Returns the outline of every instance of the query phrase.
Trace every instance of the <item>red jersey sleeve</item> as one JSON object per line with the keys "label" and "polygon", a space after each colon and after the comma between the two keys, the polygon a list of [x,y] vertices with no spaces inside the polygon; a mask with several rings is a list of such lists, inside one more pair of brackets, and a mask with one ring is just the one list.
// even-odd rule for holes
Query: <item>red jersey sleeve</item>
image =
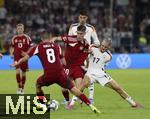
{"label": "red jersey sleeve", "polygon": [[72,36],[65,35],[61,36],[61,37],[64,42],[70,44],[79,42],[77,40],[77,36],[76,35]]}
{"label": "red jersey sleeve", "polygon": [[29,47],[33,46],[31,38],[27,35],[26,34],[27,39],[27,43]]}
{"label": "red jersey sleeve", "polygon": [[14,36],[11,41],[11,46],[14,47],[15,41],[16,36]]}
{"label": "red jersey sleeve", "polygon": [[38,54],[38,46],[35,46],[31,48],[27,53],[29,56],[29,57],[33,57],[31,56]]}

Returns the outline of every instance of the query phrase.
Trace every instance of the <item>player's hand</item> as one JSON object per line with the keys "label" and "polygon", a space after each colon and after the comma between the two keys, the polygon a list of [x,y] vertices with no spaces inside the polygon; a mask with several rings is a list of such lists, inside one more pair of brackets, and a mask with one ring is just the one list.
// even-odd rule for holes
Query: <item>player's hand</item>
{"label": "player's hand", "polygon": [[89,44],[88,52],[91,53],[92,51],[92,47],[96,47],[96,45],[95,44],[91,44],[90,46]]}
{"label": "player's hand", "polygon": [[0,58],[4,57],[3,56],[0,52]]}
{"label": "player's hand", "polygon": [[64,35],[62,39],[64,40],[62,41],[67,41],[67,37],[65,36]]}
{"label": "player's hand", "polygon": [[14,67],[18,66],[18,62],[16,60],[14,63],[9,66]]}
{"label": "player's hand", "polygon": [[50,43],[54,43],[56,39],[56,37],[52,37],[49,41]]}
{"label": "player's hand", "polygon": [[15,58],[14,57],[14,55],[10,54],[11,59]]}

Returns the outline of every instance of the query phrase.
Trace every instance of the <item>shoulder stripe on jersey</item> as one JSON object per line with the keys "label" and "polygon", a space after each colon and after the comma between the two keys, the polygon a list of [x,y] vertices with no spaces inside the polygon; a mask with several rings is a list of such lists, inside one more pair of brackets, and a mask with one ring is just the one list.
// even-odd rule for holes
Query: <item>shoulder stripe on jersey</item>
{"label": "shoulder stripe on jersey", "polygon": [[80,23],[75,23],[71,25],[71,27],[76,26],[80,25],[78,24]]}
{"label": "shoulder stripe on jersey", "polygon": [[34,52],[34,56],[35,55],[39,53],[38,46],[36,46],[36,48]]}
{"label": "shoulder stripe on jersey", "polygon": [[91,29],[95,31],[95,27],[91,25],[86,23],[85,25],[88,27],[93,28]]}
{"label": "shoulder stripe on jersey", "polygon": [[112,59],[112,55],[110,51],[108,49],[106,52],[109,56],[110,55],[111,60]]}
{"label": "shoulder stripe on jersey", "polygon": [[29,46],[31,42],[31,38],[26,34],[23,35],[27,38],[27,43]]}
{"label": "shoulder stripe on jersey", "polygon": [[87,26],[92,27],[94,27],[90,24],[86,23]]}
{"label": "shoulder stripe on jersey", "polygon": [[[78,26],[79,23],[73,23],[75,24],[71,24],[69,28],[69,32],[73,29],[71,28]],[[71,34],[72,36],[72,33]]]}
{"label": "shoulder stripe on jersey", "polygon": [[31,38],[28,36],[30,35],[24,34],[25,38],[26,36],[28,40],[31,41]]}

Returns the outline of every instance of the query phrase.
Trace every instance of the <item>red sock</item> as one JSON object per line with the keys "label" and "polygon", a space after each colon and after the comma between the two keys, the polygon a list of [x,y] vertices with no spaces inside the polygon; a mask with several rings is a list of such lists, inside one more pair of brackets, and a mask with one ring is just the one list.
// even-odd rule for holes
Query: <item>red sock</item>
{"label": "red sock", "polygon": [[21,81],[20,74],[16,74],[16,78],[18,85],[19,88],[21,88]]}
{"label": "red sock", "polygon": [[82,93],[82,95],[81,93],[79,97],[80,99],[81,100],[87,105],[90,105],[91,104],[87,97]]}
{"label": "red sock", "polygon": [[22,76],[22,89],[24,89],[24,85],[26,80],[26,76]]}
{"label": "red sock", "polygon": [[37,92],[38,100],[41,102],[39,103],[43,103],[41,104],[45,103],[44,99],[45,101],[45,97],[43,92]]}
{"label": "red sock", "polygon": [[40,92],[36,92],[36,95],[39,96],[44,96],[44,94],[42,90]]}
{"label": "red sock", "polygon": [[69,94],[68,90],[64,90],[66,91],[62,91],[63,96],[64,96],[66,101],[69,101]]}

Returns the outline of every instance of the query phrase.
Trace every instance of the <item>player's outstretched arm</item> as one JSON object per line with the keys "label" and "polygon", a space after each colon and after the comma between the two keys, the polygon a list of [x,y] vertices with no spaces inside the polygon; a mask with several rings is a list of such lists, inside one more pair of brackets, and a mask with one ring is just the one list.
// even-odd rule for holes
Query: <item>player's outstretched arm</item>
{"label": "player's outstretched arm", "polygon": [[15,60],[14,64],[10,65],[13,67],[15,67],[21,64],[29,59],[29,55],[26,55],[17,62]]}
{"label": "player's outstretched arm", "polygon": [[53,37],[52,39],[53,43],[55,41],[62,41],[62,40],[61,36],[56,36],[58,37]]}
{"label": "player's outstretched arm", "polygon": [[23,57],[27,55],[27,52],[22,51],[21,54]]}
{"label": "player's outstretched arm", "polygon": [[111,61],[112,59],[112,55],[110,51],[109,50],[107,51],[108,55],[104,58],[104,62],[107,63]]}
{"label": "player's outstretched arm", "polygon": [[93,47],[97,47],[97,45],[95,44],[90,44],[88,50],[89,54],[90,53],[94,50],[92,50]]}

